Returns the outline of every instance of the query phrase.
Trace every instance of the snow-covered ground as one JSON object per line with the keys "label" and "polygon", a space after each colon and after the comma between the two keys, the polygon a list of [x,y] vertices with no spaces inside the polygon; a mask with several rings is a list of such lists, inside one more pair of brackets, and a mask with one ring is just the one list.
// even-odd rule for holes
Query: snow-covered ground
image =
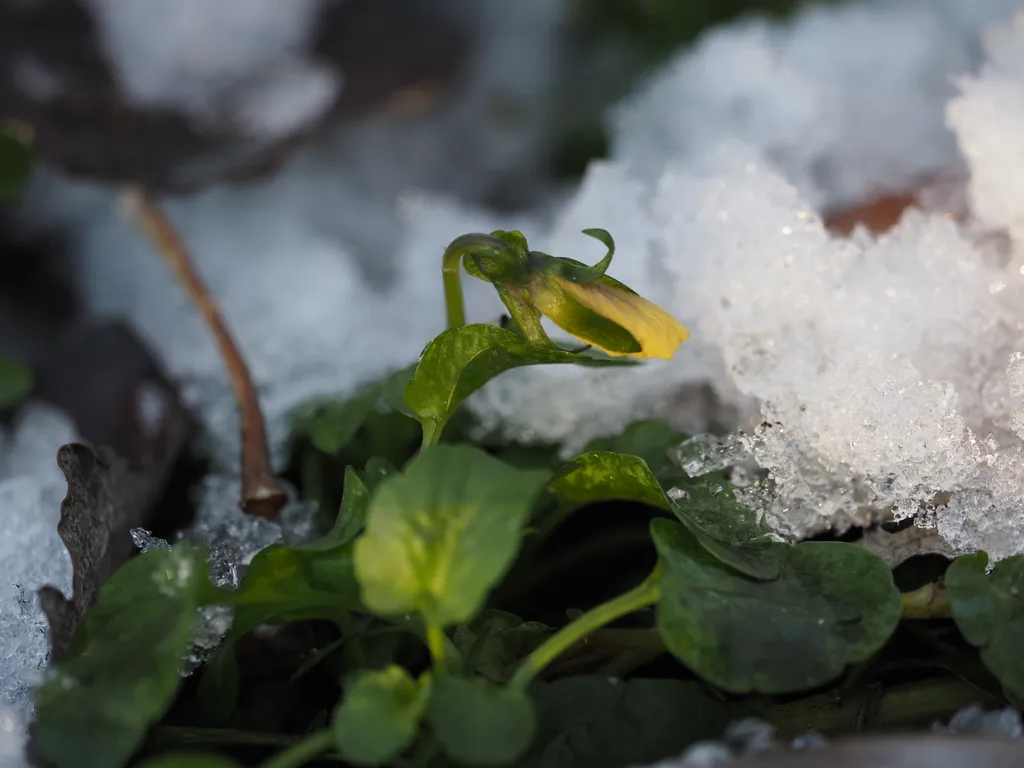
{"label": "snow-covered ground", "polygon": [[[557,366],[507,373],[470,403],[482,422],[518,437],[558,441],[569,451],[638,417],[655,413],[699,429],[702,414],[681,406],[680,388],[708,381],[751,429],[747,447],[777,482],[769,513],[779,530],[796,534],[894,509],[911,515],[939,491],[952,492],[951,502],[921,517],[960,551],[984,547],[996,558],[1024,550],[1021,445],[1024,403],[1024,186],[1024,15],[1011,19],[1023,0],[877,0],[811,8],[785,24],[747,20],[716,30],[669,62],[611,112],[612,157],[592,166],[575,191],[549,190],[530,211],[500,216],[473,203],[545,143],[564,4],[544,0],[509,4],[488,0],[480,16],[486,44],[465,92],[435,114],[413,120],[390,117],[371,120],[301,154],[275,178],[247,189],[218,189],[166,203],[231,324],[259,382],[279,462],[291,408],[315,393],[343,392],[412,360],[444,322],[438,259],[449,239],[468,231],[521,227],[536,249],[592,261],[601,251],[578,230],[603,226],[617,239],[613,275],[675,313],[694,334],[674,360],[629,370],[594,371]],[[121,211],[115,193],[45,175],[29,196],[25,221],[41,227],[57,221],[76,237],[78,280],[94,314],[129,316],[199,408],[220,470],[229,474],[237,457],[234,408],[215,347],[179,288]],[[53,451],[70,433],[32,410],[6,439],[49,443],[33,466],[0,467],[0,497],[22,500],[1,506],[0,526],[20,533],[0,545],[7,582],[0,585],[0,688],[22,722],[30,713],[23,680],[45,663],[45,634],[34,608],[16,598],[48,581],[67,588],[67,562],[55,534],[59,497]],[[935,179],[953,179],[973,216],[962,222],[948,215],[954,196],[905,218],[887,235],[833,236],[822,224],[822,213],[886,192],[914,190]],[[493,99],[511,91],[540,105],[512,124],[494,118]],[[487,321],[501,311],[496,299],[478,284],[467,285],[470,318]],[[141,89],[153,99],[154,74]]]}

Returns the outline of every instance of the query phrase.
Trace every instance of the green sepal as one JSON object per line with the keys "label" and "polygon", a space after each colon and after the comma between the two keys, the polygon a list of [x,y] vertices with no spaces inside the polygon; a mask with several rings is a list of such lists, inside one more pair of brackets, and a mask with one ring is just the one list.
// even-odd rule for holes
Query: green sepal
{"label": "green sepal", "polygon": [[507,309],[520,335],[532,344],[543,347],[557,348],[555,344],[549,337],[543,327],[540,314],[533,306],[529,304],[515,288],[508,287],[501,285],[494,285],[500,298]]}
{"label": "green sepal", "polygon": [[[586,306],[562,290],[556,280],[547,280],[546,290],[557,300],[553,306],[544,306],[541,311],[561,329],[587,344],[597,347],[608,352],[623,354],[634,354],[642,351],[642,346],[630,331]],[[611,279],[602,277],[599,281],[604,282]]]}
{"label": "green sepal", "polygon": [[[590,266],[572,259],[554,257],[538,251],[529,251],[526,256],[526,261],[531,272],[580,284],[591,283],[599,280],[604,276],[611,264],[615,251],[614,239],[606,230],[593,228],[583,230],[584,234],[596,239],[606,246],[608,252],[597,264]],[[616,281],[614,284],[624,288]]]}

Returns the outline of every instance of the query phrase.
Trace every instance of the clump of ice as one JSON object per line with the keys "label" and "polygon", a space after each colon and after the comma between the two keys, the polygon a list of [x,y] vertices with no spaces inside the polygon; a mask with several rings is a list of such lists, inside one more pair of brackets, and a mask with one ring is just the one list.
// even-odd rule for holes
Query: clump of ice
{"label": "clump of ice", "polygon": [[[209,475],[203,482],[196,499],[197,513],[195,521],[176,535],[176,541],[187,540],[205,545],[209,553],[209,578],[216,587],[234,589],[239,585],[246,568],[257,553],[274,544],[296,544],[309,541],[316,537],[316,504],[299,500],[295,489],[284,484],[290,500],[275,520],[266,520],[245,514],[240,508],[241,482],[240,477],[229,475]],[[206,606],[199,609],[193,647],[182,674],[188,675],[209,658],[230,628],[233,614],[227,606]],[[133,541],[141,552],[157,548],[170,548],[169,542],[154,536],[145,529],[138,528],[131,531]]]}
{"label": "clump of ice", "polygon": [[269,0],[226,0],[216,3],[169,0],[87,0],[97,22],[97,32],[121,88],[130,99],[140,105],[180,110],[204,127],[233,122],[257,139],[281,138],[319,117],[330,105],[342,86],[342,74],[323,62],[314,59],[310,51],[317,18],[327,0],[294,0],[285,4]]}
{"label": "clump of ice", "polygon": [[0,559],[3,566],[0,575],[0,748],[0,758],[14,754],[14,744],[19,754],[33,713],[32,686],[48,662],[50,645],[48,625],[37,599],[38,588],[49,584],[70,595],[72,584],[71,558],[57,532],[61,502],[66,492],[66,482],[55,460],[59,446],[77,440],[74,427],[66,417],[51,408],[33,403],[24,407],[10,431],[0,433]]}
{"label": "clump of ice", "polygon": [[797,751],[817,750],[827,746],[828,742],[822,735],[814,731],[808,731],[797,736],[787,745],[776,738],[775,729],[771,724],[756,718],[746,718],[728,723],[720,741],[701,741],[692,745],[678,758],[667,760],[648,766],[648,768],[717,768],[732,765],[740,757],[751,757],[787,748]]}
{"label": "clump of ice", "polygon": [[1020,711],[1011,707],[995,710],[986,710],[980,705],[976,704],[957,711],[946,726],[936,723],[933,727],[934,731],[962,734],[1001,736],[1019,739],[1024,737],[1024,726]]}

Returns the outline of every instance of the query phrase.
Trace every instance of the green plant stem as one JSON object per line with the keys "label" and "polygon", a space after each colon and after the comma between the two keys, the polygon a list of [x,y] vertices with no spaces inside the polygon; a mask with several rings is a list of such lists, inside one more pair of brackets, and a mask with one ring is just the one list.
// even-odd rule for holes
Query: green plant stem
{"label": "green plant stem", "polygon": [[422,433],[421,450],[438,443],[443,429],[443,425],[436,425],[433,421],[421,421]]}
{"label": "green plant stem", "polygon": [[512,690],[524,691],[536,676],[556,658],[591,633],[616,619],[657,602],[660,596],[660,570],[656,571],[637,587],[590,610],[557,632],[532,652],[515,673],[508,686]]}
{"label": "green plant stem", "polygon": [[426,642],[436,673],[442,673],[447,671],[446,637],[442,628],[434,625],[427,625],[426,630]]}
{"label": "green plant stem", "polygon": [[906,619],[923,619],[952,618],[952,610],[948,592],[943,578],[910,592],[901,594],[901,618]]}
{"label": "green plant stem", "polygon": [[457,239],[445,250],[442,261],[442,270],[447,322],[448,329],[463,327],[466,323],[465,308],[460,276],[461,258],[463,251],[462,243]]}
{"label": "green plant stem", "polygon": [[332,731],[325,729],[313,733],[305,737],[288,748],[262,763],[259,768],[297,768],[304,765],[332,749],[334,745],[334,735]]}

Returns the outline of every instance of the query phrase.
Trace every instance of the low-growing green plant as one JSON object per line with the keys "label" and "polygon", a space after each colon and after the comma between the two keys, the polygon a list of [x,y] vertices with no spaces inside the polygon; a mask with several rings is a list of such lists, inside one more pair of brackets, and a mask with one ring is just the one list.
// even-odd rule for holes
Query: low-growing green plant
{"label": "low-growing green plant", "polygon": [[[519,232],[466,235],[451,243],[442,261],[450,327],[427,345],[418,362],[339,404],[318,403],[297,415],[296,434],[318,455],[338,458],[384,415],[419,428],[416,444],[351,465],[328,464],[345,480],[337,515],[311,544],[267,547],[254,558],[237,590],[215,590],[207,580],[203,553],[187,545],[141,554],[112,577],[87,615],[72,647],[38,690],[35,748],[56,768],[120,768],[141,755],[147,768],[224,768],[238,764],[230,745],[282,746],[262,767],[289,768],[319,759],[359,765],[614,766],[667,757],[700,738],[716,737],[730,717],[753,714],[828,731],[829,707],[774,709],[777,695],[814,691],[837,679],[852,687],[897,632],[905,603],[922,616],[917,598],[902,601],[888,566],[862,547],[837,541],[789,544],[778,540],[720,477],[690,479],[666,458],[683,437],[659,422],[641,422],[564,462],[544,447],[530,454],[469,444],[445,434],[461,404],[491,379],[514,367],[545,364],[624,365],[632,358],[672,355],[688,333],[667,313],[605,275],[615,248],[608,232],[587,230],[609,248],[596,267],[531,251]],[[646,577],[557,626],[512,614],[494,602],[501,589],[543,563],[552,541],[601,503],[615,501],[645,538],[652,558]],[[328,622],[337,635],[294,672],[292,680],[329,668],[341,687],[338,700],[301,734],[254,734],[221,727],[241,703],[237,647],[254,628],[307,621]],[[1024,665],[1014,651],[1024,641],[1019,562],[1005,560],[990,575],[982,554],[955,562],[949,573],[949,607],[960,631],[1010,693],[1024,693]],[[235,622],[219,650],[201,671],[199,691],[205,725],[151,730],[173,700],[181,667],[192,641],[198,608],[217,604],[232,606]],[[513,329],[464,322],[459,266],[494,285],[514,320]],[[923,706],[908,694],[886,711],[895,725],[971,701],[958,679]],[[670,653],[678,680],[630,677],[635,668]],[[543,314],[587,346],[573,351],[556,345],[540,326]],[[599,568],[631,574],[635,565],[608,557]],[[373,438],[366,445],[398,445]]]}

